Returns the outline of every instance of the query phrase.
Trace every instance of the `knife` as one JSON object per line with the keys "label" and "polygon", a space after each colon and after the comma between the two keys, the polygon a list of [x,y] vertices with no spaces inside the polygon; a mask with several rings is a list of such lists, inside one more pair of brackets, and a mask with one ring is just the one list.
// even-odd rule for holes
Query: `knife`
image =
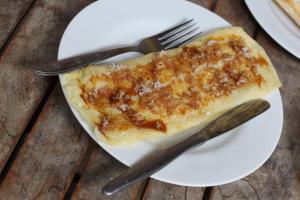
{"label": "knife", "polygon": [[270,104],[264,100],[259,99],[255,100],[252,100],[242,104],[226,112],[222,115],[214,120],[201,130],[188,138],[164,150],[159,151],[154,154],[147,157],[140,162],[128,169],[127,171],[106,184],[102,189],[102,193],[106,195],[111,195],[129,186],[138,181],[140,181],[150,176],[164,167],[180,155],[186,151],[190,149],[200,145],[211,139],[216,137],[238,126],[262,113],[270,108]]}

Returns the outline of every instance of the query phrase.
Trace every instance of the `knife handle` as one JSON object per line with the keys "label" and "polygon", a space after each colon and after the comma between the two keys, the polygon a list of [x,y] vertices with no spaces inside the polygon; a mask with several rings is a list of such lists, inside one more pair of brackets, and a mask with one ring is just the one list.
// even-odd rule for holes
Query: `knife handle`
{"label": "knife handle", "polygon": [[138,47],[133,46],[131,47],[124,47],[112,49],[89,53],[65,59],[51,63],[46,65],[40,66],[35,67],[34,72],[41,75],[48,76],[58,75],[64,73],[77,69],[81,68],[91,63],[103,61],[103,60],[128,52],[133,52],[138,51]]}
{"label": "knife handle", "polygon": [[253,100],[242,104],[230,110],[213,121],[203,129],[195,134],[191,136],[183,141],[168,148],[155,153],[144,159],[140,162],[130,168],[123,174],[117,177],[111,181],[102,188],[102,193],[106,195],[111,195],[123,189],[136,182],[148,177],[162,168],[172,161],[184,152],[191,148],[195,147],[204,143],[208,140],[218,136],[236,127],[260,114],[268,109],[270,105],[267,101],[261,100]]}
{"label": "knife handle", "polygon": [[[106,195],[111,195],[123,189],[136,182],[144,179],[150,176],[164,167],[188,149],[193,147],[196,143],[192,138],[188,138],[188,139],[173,146],[167,149],[159,151],[139,162],[135,165],[130,168],[124,173],[111,181],[102,188],[102,193]],[[203,136],[202,140],[198,138],[197,143],[199,145],[206,140]]]}

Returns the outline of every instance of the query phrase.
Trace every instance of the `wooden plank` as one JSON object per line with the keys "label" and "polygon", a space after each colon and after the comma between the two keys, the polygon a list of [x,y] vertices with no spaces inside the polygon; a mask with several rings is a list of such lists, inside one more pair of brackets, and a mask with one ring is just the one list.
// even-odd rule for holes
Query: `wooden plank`
{"label": "wooden plank", "polygon": [[281,91],[283,100],[284,112],[284,125],[282,135],[275,151],[269,160],[260,168],[252,174],[245,178],[236,182],[222,186],[213,189],[212,194],[212,200],[225,199],[263,199],[278,200],[285,199],[300,200],[300,136],[299,132],[300,128],[300,92],[300,64],[299,60],[284,50],[264,33],[260,32],[257,39],[260,44],[265,48],[279,74],[283,84]]}
{"label": "wooden plank", "polygon": [[[195,188],[183,187],[165,183],[152,179],[151,179],[146,189],[144,194],[143,199],[173,199],[171,198],[180,199],[201,199],[204,192],[204,188]],[[220,0],[217,6],[218,12],[234,25],[245,25],[248,32],[253,35],[255,30],[255,23],[247,24],[251,17],[248,11],[243,7],[247,14],[239,20],[232,20],[238,16],[241,12],[245,12],[239,10],[238,13],[233,13],[231,16],[229,9],[235,9],[242,5],[240,1],[235,1],[236,5],[231,5],[228,1],[224,2]],[[85,181],[80,180],[80,182],[74,194],[74,198],[77,199],[83,198],[86,195],[95,193],[87,189],[83,192],[77,192],[83,190],[81,185],[85,185],[89,178],[84,174]],[[191,2],[197,3],[208,8],[212,9],[215,2],[213,1],[208,1],[194,0]],[[100,192],[98,187],[96,187],[96,191]],[[98,161],[98,163],[102,161]],[[92,185],[97,183],[93,183]]]}
{"label": "wooden plank", "polygon": [[[281,197],[275,195],[269,196],[272,192],[272,188],[274,185],[271,181],[267,183],[265,182],[266,176],[270,176],[268,173],[269,168],[266,168],[263,173],[259,172],[262,170],[257,171],[254,176],[252,175],[236,182],[213,188],[211,196],[211,199],[256,199],[284,199],[284,197],[280,198]],[[244,2],[236,0],[232,1],[226,0],[224,1],[218,1],[216,8],[216,13],[220,15],[226,19],[232,24],[238,26],[242,26],[252,37],[255,31],[255,27],[256,23],[250,15],[248,10],[245,6]],[[283,187],[279,191],[284,192]],[[275,159],[273,154],[271,160]],[[298,186],[295,183],[293,187]],[[258,188],[260,188],[260,194],[258,190]],[[276,174],[271,174],[274,175],[276,178]],[[269,163],[270,161],[266,162]]]}
{"label": "wooden plank", "polygon": [[214,9],[215,3],[216,5],[217,0],[187,0],[201,6],[211,10]]}
{"label": "wooden plank", "polygon": [[[125,169],[119,162],[112,159],[106,154],[108,153],[98,150],[93,154],[89,162],[87,171],[83,175],[78,184],[73,194],[72,199],[109,199],[106,197],[101,195],[101,187],[111,178],[116,176]],[[174,185],[150,180],[151,188],[147,188],[146,191],[148,191],[145,198],[153,198],[152,194],[154,193],[158,199],[168,198],[168,195],[164,193],[171,190],[176,193],[178,193],[182,190],[186,191],[186,194],[193,199],[193,197],[202,197],[204,190],[203,188],[195,189],[177,186]],[[120,193],[113,197],[113,199],[134,199],[140,196],[143,191],[143,183],[134,186],[125,191]],[[212,1],[202,0],[194,0],[191,2],[197,3],[205,7],[212,6]],[[153,187],[161,189],[159,190],[152,190]],[[111,167],[108,172],[108,166]]]}
{"label": "wooden plank", "polygon": [[256,28],[256,23],[248,9],[245,4],[244,1],[238,0],[221,0],[217,2],[216,6],[215,13],[219,15],[235,26],[239,26],[243,27],[248,34],[252,36],[253,36]]}
{"label": "wooden plank", "polygon": [[[165,199],[196,199],[202,199],[205,189],[206,188],[192,188],[165,183],[154,179],[150,179],[148,183],[147,187],[143,196],[143,200],[150,199],[148,200]],[[190,1],[194,3],[204,7],[208,9],[214,9],[216,2],[215,0],[192,0]]]}
{"label": "wooden plank", "polygon": [[[164,199],[168,199],[172,198],[179,199],[201,199],[204,192],[204,188],[195,188],[175,186],[170,184],[163,183],[159,181],[155,180],[150,180],[143,199],[158,199],[158,197]],[[227,20],[234,25],[239,26],[243,26],[249,34],[253,35],[255,31],[255,23],[252,23],[250,14],[244,5],[243,1],[235,0],[224,0],[220,1],[217,1],[215,11],[217,14],[223,17]],[[211,8],[214,2],[212,1],[203,1],[205,2],[204,6],[208,6],[208,8]],[[242,12],[243,17],[240,17]]]}
{"label": "wooden plank", "polygon": [[138,183],[130,188],[118,193],[111,197],[108,197],[101,194],[101,188],[112,178],[118,175],[124,171],[126,167],[102,150],[101,147],[97,147],[92,154],[90,159],[87,165],[87,168],[84,174],[81,178],[73,194],[72,199],[80,200],[89,199],[97,199],[101,200],[108,199],[120,199],[124,200],[135,199],[139,199],[142,194],[143,187],[144,189],[145,182]]}
{"label": "wooden plank", "polygon": [[187,200],[202,199],[204,192],[205,188],[187,187],[180,186],[164,183],[162,182],[154,179],[150,179],[144,195],[142,200],[158,200],[156,199],[165,200],[169,200],[173,199],[180,200]]}
{"label": "wooden plank", "polygon": [[3,181],[0,188],[0,197],[5,197],[5,199],[62,199],[73,177],[88,146],[88,136],[84,132],[68,107],[59,85],[57,85],[50,97],[32,130],[21,149],[17,157],[7,175]]}
{"label": "wooden plank", "polygon": [[13,0],[15,1],[7,0],[1,0],[0,3],[0,48],[1,50],[3,46],[18,23],[19,22],[26,11],[30,6],[33,0]]}
{"label": "wooden plank", "polygon": [[65,28],[70,20],[77,12],[92,0],[54,0],[50,1],[42,0],[36,4],[18,30],[14,37],[5,49],[0,60],[0,138],[0,173],[2,169],[34,112],[42,98],[49,84],[49,79],[33,74],[29,67],[39,64],[47,63],[56,60],[57,50],[60,38]]}
{"label": "wooden plank", "polygon": [[[279,145],[273,155],[267,163],[253,174],[243,179],[233,183],[213,188],[211,196],[212,200],[221,199],[300,199],[300,192],[296,189],[300,187],[300,169],[300,165],[299,161],[300,149],[295,147],[295,143],[299,145],[299,138],[294,134],[297,134],[299,129],[299,106],[293,106],[300,100],[298,96],[294,96],[292,101],[291,99],[291,91],[298,93],[300,84],[296,77],[299,77],[299,61],[287,53],[282,51],[282,49],[271,40],[266,38],[263,34],[259,33],[258,40],[265,47],[281,76],[283,82],[288,82],[283,88],[283,97],[286,97],[285,92],[289,93],[290,97],[284,98],[284,105],[285,113],[288,113],[289,119],[285,118],[284,132]],[[247,9],[242,1],[231,1],[218,1],[216,12],[222,16],[234,25],[238,25],[244,27],[247,32],[251,35],[253,35],[255,31],[255,24]],[[285,139],[291,147],[280,147],[280,145]],[[294,143],[290,143],[290,138],[294,138]],[[283,135],[291,135],[293,134],[296,136],[289,137]],[[289,130],[285,130],[285,127],[290,127]],[[289,73],[285,71],[290,68]],[[293,150],[289,150],[292,146]]]}

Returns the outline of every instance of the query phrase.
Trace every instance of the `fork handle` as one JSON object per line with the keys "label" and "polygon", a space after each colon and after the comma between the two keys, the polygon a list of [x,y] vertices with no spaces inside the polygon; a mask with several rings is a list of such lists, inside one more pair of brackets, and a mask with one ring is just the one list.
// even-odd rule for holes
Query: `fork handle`
{"label": "fork handle", "polygon": [[45,65],[36,67],[34,70],[35,73],[46,76],[50,76],[57,75],[81,68],[91,63],[96,62],[102,61],[109,58],[116,56],[123,53],[130,52],[138,52],[138,47],[136,46],[130,46],[128,47],[124,47],[111,49],[95,52],[85,54],[65,59],[58,61]]}

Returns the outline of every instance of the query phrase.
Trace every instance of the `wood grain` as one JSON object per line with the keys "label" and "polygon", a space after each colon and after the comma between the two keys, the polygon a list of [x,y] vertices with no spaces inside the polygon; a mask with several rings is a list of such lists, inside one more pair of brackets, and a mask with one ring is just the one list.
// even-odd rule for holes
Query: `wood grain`
{"label": "wood grain", "polygon": [[0,187],[0,197],[5,197],[5,199],[62,199],[88,146],[88,136],[85,134],[69,109],[59,86],[57,86],[51,96],[44,108],[42,113],[38,119],[31,132],[28,136],[16,159]]}
{"label": "wood grain", "polygon": [[[264,34],[259,32],[258,41],[267,51],[275,65],[283,82],[284,86],[282,90],[284,99],[284,106],[285,112],[290,114],[285,116],[285,122],[283,135],[275,152],[265,165],[250,176],[236,182],[213,188],[211,196],[211,200],[222,199],[300,199],[299,193],[300,183],[299,177],[300,175],[299,152],[299,129],[300,125],[299,120],[299,105],[295,105],[300,101],[300,96],[291,94],[299,94],[300,83],[296,77],[299,77],[299,60],[287,53]],[[218,1],[216,8],[216,12],[233,24],[241,26],[252,36],[255,31],[255,24],[247,9],[242,1]],[[281,151],[281,143],[289,143],[291,147],[283,147]],[[294,142],[290,142],[292,137]],[[292,147],[292,151],[287,149]],[[289,96],[285,95],[287,92]],[[283,142],[285,140],[288,142]]]}
{"label": "wood grain", "polygon": [[[154,179],[150,179],[142,199],[154,199],[152,200],[161,199],[192,199],[202,199],[205,189],[206,188],[192,188],[165,183]],[[192,2],[199,5],[211,10],[213,10],[217,1],[215,0],[189,0]]]}
{"label": "wood grain", "polygon": [[[286,114],[284,121],[283,135],[275,152],[265,165],[250,176],[236,182],[213,188],[211,196],[211,200],[226,199],[300,199],[300,160],[299,156],[300,148],[299,149],[300,139],[299,130],[300,126],[299,119],[299,105],[300,97],[299,93],[300,85],[299,76],[300,70],[300,65],[299,61],[284,50],[263,33],[258,33],[258,41],[267,51],[276,67],[283,82],[284,86],[281,91],[283,92],[284,109]],[[218,1],[216,8],[216,12],[233,24],[241,26],[252,36],[255,31],[255,24],[247,9],[242,1],[231,1]]]}
{"label": "wood grain", "polygon": [[284,112],[284,125],[282,135],[275,151],[269,160],[260,168],[248,177],[230,184],[214,188],[212,192],[212,200],[225,199],[262,199],[279,200],[283,199],[296,200],[300,200],[300,120],[300,92],[300,64],[299,60],[284,50],[264,33],[260,32],[257,39],[258,41],[266,50],[278,72],[283,84],[281,91],[283,100]]}
{"label": "wood grain", "polygon": [[120,199],[125,200],[134,199],[138,199],[141,197],[145,182],[141,182],[134,185],[130,188],[116,194],[110,197],[105,196],[101,194],[101,190],[104,185],[110,180],[114,177],[120,174],[126,170],[126,167],[118,161],[113,158],[109,155],[105,151],[100,148],[102,147],[97,147],[94,151],[87,165],[87,168],[84,174],[81,178],[73,194],[72,199],[80,200],[91,199]]}
{"label": "wood grain", "polygon": [[187,0],[189,1],[196,4],[206,8],[210,10],[213,10],[217,1],[218,0]]}
{"label": "wood grain", "polygon": [[[49,85],[51,80],[33,75],[30,70],[30,66],[48,63],[56,59],[59,40],[69,20],[83,7],[93,0],[39,0],[34,6],[18,29],[0,58],[0,172],[9,156]],[[58,86],[57,86],[33,128],[27,138],[11,168],[0,187],[0,198],[11,199],[62,199],[72,179],[87,148],[88,136],[82,130],[69,110]],[[300,199],[300,104],[300,62],[280,47],[263,32],[258,32],[258,41],[265,47],[277,69],[283,83],[282,92],[285,116],[283,132],[280,142],[272,156],[264,165],[251,175],[239,181],[213,188],[211,195],[212,200],[227,199]],[[138,199],[142,196],[146,199],[203,199],[204,188],[181,187],[151,179],[143,195],[144,183],[139,184],[113,197],[108,198],[101,195],[101,187],[112,177],[123,171],[125,167],[98,147],[93,153],[90,159],[86,170],[75,189],[72,199]],[[242,1],[238,0],[219,0],[216,6],[216,12],[234,25],[243,27],[251,36],[255,35],[257,24]],[[0,0],[0,49],[32,0]],[[213,10],[215,6],[216,0],[189,0]]]}
{"label": "wood grain", "polygon": [[17,25],[26,11],[30,6],[33,0],[1,0],[0,3],[0,48],[1,50],[3,46]]}
{"label": "wood grain", "polygon": [[215,13],[219,15],[235,26],[239,26],[243,27],[248,34],[252,36],[253,36],[256,28],[256,24],[257,24],[251,15],[251,14],[245,4],[244,1],[238,0],[219,0],[216,5]]}
{"label": "wood grain", "polygon": [[36,4],[22,24],[13,38],[8,45],[0,59],[0,150],[0,171],[1,171],[11,153],[42,98],[51,80],[33,74],[31,70],[32,66],[45,63],[56,60],[57,50],[60,38],[66,26],[70,20],[77,12],[92,0],[54,0],[50,1],[42,0]]}
{"label": "wood grain", "polygon": [[[97,176],[98,178],[96,179],[92,176],[88,174],[90,169],[84,173],[77,186],[73,195],[73,199],[84,199],[87,195],[91,199],[104,199],[106,198],[100,195],[100,190],[103,185],[107,182],[108,179],[105,175],[103,178],[103,173],[98,172]],[[159,199],[165,198],[168,199],[168,195],[165,191],[173,191],[170,193],[181,193],[182,190],[187,191],[187,195],[193,199],[193,197],[202,197],[204,190],[203,188],[193,189],[188,189],[185,187],[176,186],[171,184],[165,183],[158,181],[151,181],[150,182],[152,186],[146,190],[145,198],[152,198],[159,197]],[[214,6],[215,1],[211,0],[191,0],[195,3],[209,8]],[[134,196],[138,193],[142,192],[143,187],[138,188],[135,186],[128,189],[129,193],[124,192],[127,194],[126,198]],[[102,165],[102,161],[106,166],[105,162],[107,161],[100,159],[93,158],[89,162],[89,166],[97,166]],[[112,169],[111,176],[115,177],[118,173],[114,173],[120,169]],[[116,199],[120,197],[119,196],[123,197],[125,193],[122,192],[115,197]],[[158,188],[161,190],[155,190],[157,189],[152,190],[151,188]],[[96,156],[95,155],[92,157],[101,157],[100,155]],[[140,192],[131,192],[137,190]],[[110,166],[118,165],[117,163]]]}
{"label": "wood grain", "polygon": [[[182,199],[202,199],[203,194],[205,190],[202,188],[198,188],[182,187],[169,184],[165,183],[155,180],[151,179],[146,190],[144,195],[144,199]],[[246,25],[251,17],[250,15],[246,15],[239,20],[234,20],[240,13],[234,13],[235,9],[236,9],[241,5],[241,1],[234,0],[236,1],[233,4],[232,1],[227,0],[217,1],[215,12],[223,17],[227,20],[234,25],[242,26],[245,25],[248,27],[246,30],[253,34],[255,30],[255,24]],[[237,11],[242,13],[243,11]],[[205,4],[208,5],[210,4]],[[245,11],[245,6],[244,9]]]}
{"label": "wood grain", "polygon": [[171,199],[178,200],[187,200],[202,199],[204,192],[205,188],[200,188],[186,187],[180,186],[164,183],[160,181],[154,179],[150,179],[144,195],[142,200],[158,200],[156,199],[163,200],[173,200]]}

